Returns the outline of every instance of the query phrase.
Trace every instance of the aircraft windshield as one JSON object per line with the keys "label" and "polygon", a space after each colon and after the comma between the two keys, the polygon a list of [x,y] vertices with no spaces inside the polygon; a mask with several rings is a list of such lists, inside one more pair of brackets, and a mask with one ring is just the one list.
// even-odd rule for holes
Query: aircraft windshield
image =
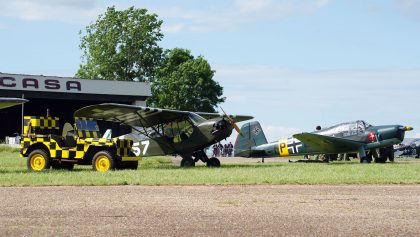
{"label": "aircraft windshield", "polygon": [[365,125],[365,128],[368,128],[372,126],[372,125],[364,121],[363,121]]}
{"label": "aircraft windshield", "polygon": [[344,134],[342,135],[347,136],[354,135],[364,133],[365,130],[372,125],[369,124],[361,120],[357,120],[359,121],[350,122],[339,124],[329,128],[324,129],[318,132],[318,134],[324,135],[339,134]]}
{"label": "aircraft windshield", "polygon": [[190,112],[188,116],[191,121],[194,125],[196,125],[206,121],[204,118],[195,113],[191,112]]}

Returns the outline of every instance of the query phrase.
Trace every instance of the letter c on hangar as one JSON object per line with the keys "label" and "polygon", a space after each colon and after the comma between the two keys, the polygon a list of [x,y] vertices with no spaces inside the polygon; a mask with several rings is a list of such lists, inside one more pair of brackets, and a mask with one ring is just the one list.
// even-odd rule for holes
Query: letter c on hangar
{"label": "letter c on hangar", "polygon": [[0,86],[3,87],[16,87],[15,78],[11,77],[0,77]]}

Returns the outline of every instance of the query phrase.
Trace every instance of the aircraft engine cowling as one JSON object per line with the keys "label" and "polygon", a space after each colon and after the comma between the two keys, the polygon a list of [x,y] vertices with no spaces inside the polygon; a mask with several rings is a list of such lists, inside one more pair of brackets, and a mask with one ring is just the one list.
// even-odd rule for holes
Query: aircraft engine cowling
{"label": "aircraft engine cowling", "polygon": [[213,134],[219,131],[226,129],[229,125],[228,121],[225,120],[225,119],[221,119],[223,120],[220,120],[214,123],[213,126],[212,134]]}

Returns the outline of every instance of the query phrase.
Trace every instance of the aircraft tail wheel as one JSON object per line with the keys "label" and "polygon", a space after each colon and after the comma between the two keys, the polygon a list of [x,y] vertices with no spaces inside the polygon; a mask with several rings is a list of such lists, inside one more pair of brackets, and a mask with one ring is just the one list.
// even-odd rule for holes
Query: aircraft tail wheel
{"label": "aircraft tail wheel", "polygon": [[207,162],[207,166],[210,167],[220,167],[221,165],[220,160],[217,158],[214,157],[210,158]]}
{"label": "aircraft tail wheel", "polygon": [[183,158],[181,161],[181,167],[194,167],[195,165],[195,161],[190,157],[188,158]]}

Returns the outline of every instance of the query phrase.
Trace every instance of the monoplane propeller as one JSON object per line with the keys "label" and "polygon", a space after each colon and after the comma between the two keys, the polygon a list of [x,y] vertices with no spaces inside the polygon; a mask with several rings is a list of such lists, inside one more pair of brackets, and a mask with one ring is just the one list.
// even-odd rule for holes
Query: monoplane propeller
{"label": "monoplane propeller", "polygon": [[220,107],[227,119],[229,123],[238,133],[239,134],[243,137],[243,135],[240,129],[239,128],[236,124],[233,118],[232,118],[224,111],[222,107]]}

